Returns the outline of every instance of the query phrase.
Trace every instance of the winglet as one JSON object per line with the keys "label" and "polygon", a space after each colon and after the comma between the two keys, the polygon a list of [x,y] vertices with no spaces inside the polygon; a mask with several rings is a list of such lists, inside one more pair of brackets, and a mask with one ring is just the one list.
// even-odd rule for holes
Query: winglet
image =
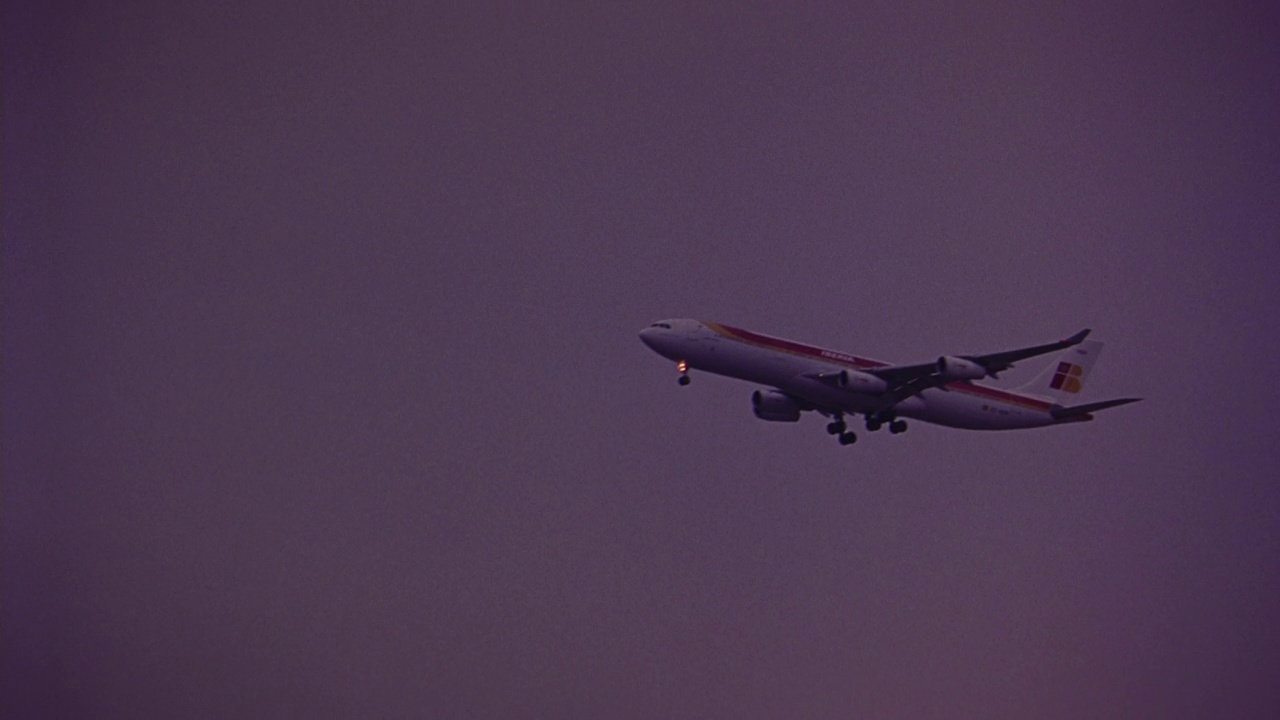
{"label": "winglet", "polygon": [[1083,341],[1090,333],[1091,329],[1087,328],[1082,330],[1074,335],[1061,341],[1063,343],[1069,345],[1076,345]]}

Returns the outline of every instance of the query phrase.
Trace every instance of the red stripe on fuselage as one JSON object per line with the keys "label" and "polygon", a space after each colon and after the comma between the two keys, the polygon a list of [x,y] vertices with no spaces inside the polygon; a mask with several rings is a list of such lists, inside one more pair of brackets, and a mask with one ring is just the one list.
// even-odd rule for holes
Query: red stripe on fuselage
{"label": "red stripe on fuselage", "polygon": [[[856,356],[757,333],[729,326],[703,321],[705,326],[730,339],[765,349],[781,352],[858,369],[869,369],[889,367],[889,363]],[[963,381],[955,381],[942,386],[943,389],[986,398],[994,401],[1022,406],[1030,409],[1047,412],[1052,408],[1051,403],[1034,398]]]}
{"label": "red stripe on fuselage", "polygon": [[704,325],[729,338],[762,348],[858,368],[872,368],[888,366],[887,363],[820,348],[715,323],[703,322]]}

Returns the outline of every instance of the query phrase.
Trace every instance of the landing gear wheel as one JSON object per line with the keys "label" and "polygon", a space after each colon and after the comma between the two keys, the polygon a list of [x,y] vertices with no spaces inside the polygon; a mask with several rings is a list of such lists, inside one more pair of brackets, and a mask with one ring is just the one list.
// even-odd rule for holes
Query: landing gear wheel
{"label": "landing gear wheel", "polygon": [[681,386],[686,386],[690,384],[691,380],[689,376],[685,374],[681,374],[678,379],[678,384]]}
{"label": "landing gear wheel", "polygon": [[826,425],[827,432],[832,435],[837,435],[843,432],[847,429],[846,423],[842,420],[834,420]]}
{"label": "landing gear wheel", "polygon": [[894,420],[889,424],[889,429],[892,434],[901,434],[907,430],[907,423],[902,420]]}
{"label": "landing gear wheel", "polygon": [[851,445],[857,441],[857,437],[855,433],[851,432],[842,432],[839,436],[839,443],[842,445]]}
{"label": "landing gear wheel", "polygon": [[882,420],[876,416],[868,415],[866,421],[866,427],[869,432],[874,432],[879,430],[882,426]]}

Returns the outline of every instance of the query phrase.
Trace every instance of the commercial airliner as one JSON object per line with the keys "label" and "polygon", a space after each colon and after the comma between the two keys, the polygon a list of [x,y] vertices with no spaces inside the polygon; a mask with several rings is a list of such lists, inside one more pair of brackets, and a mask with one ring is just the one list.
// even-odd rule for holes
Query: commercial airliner
{"label": "commercial airliner", "polygon": [[[907,430],[906,417],[954,428],[990,430],[1029,428],[1092,420],[1094,412],[1135,402],[1141,398],[1124,398],[1067,406],[1079,393],[1104,344],[1086,340],[1088,329],[1061,341],[985,355],[942,356],[932,363],[897,365],[765,335],[725,325],[689,319],[670,319],[655,323],[639,332],[641,340],[658,354],[676,362],[680,385],[689,385],[691,368],[768,386],[751,394],[754,415],[765,421],[796,422],[806,410],[832,418],[825,428],[845,446],[858,440],[845,421],[846,415],[863,415],[868,432],[886,426],[893,435]],[[1013,392],[976,383],[1010,368],[1017,361],[1062,350],[1058,359],[1031,382]]]}

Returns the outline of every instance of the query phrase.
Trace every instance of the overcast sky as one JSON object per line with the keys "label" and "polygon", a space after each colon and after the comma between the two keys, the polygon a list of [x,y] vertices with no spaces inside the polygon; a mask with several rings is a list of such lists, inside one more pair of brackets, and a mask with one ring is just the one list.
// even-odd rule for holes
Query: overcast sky
{"label": "overcast sky", "polygon": [[[686,3],[636,4],[8,2],[4,7],[2,708],[6,717],[1249,717],[1280,717],[1280,388],[1272,368],[1280,354],[1280,14],[1270,3]],[[925,426],[840,447],[813,416],[793,426],[753,418],[749,384],[702,374],[681,389],[673,366],[637,341],[639,328],[663,317],[698,317],[899,363],[1047,342],[1089,326],[1107,345],[1085,398],[1146,397],[1085,424],[1001,434]],[[1006,386],[1030,379],[1042,366],[1033,359],[1008,374]]]}

